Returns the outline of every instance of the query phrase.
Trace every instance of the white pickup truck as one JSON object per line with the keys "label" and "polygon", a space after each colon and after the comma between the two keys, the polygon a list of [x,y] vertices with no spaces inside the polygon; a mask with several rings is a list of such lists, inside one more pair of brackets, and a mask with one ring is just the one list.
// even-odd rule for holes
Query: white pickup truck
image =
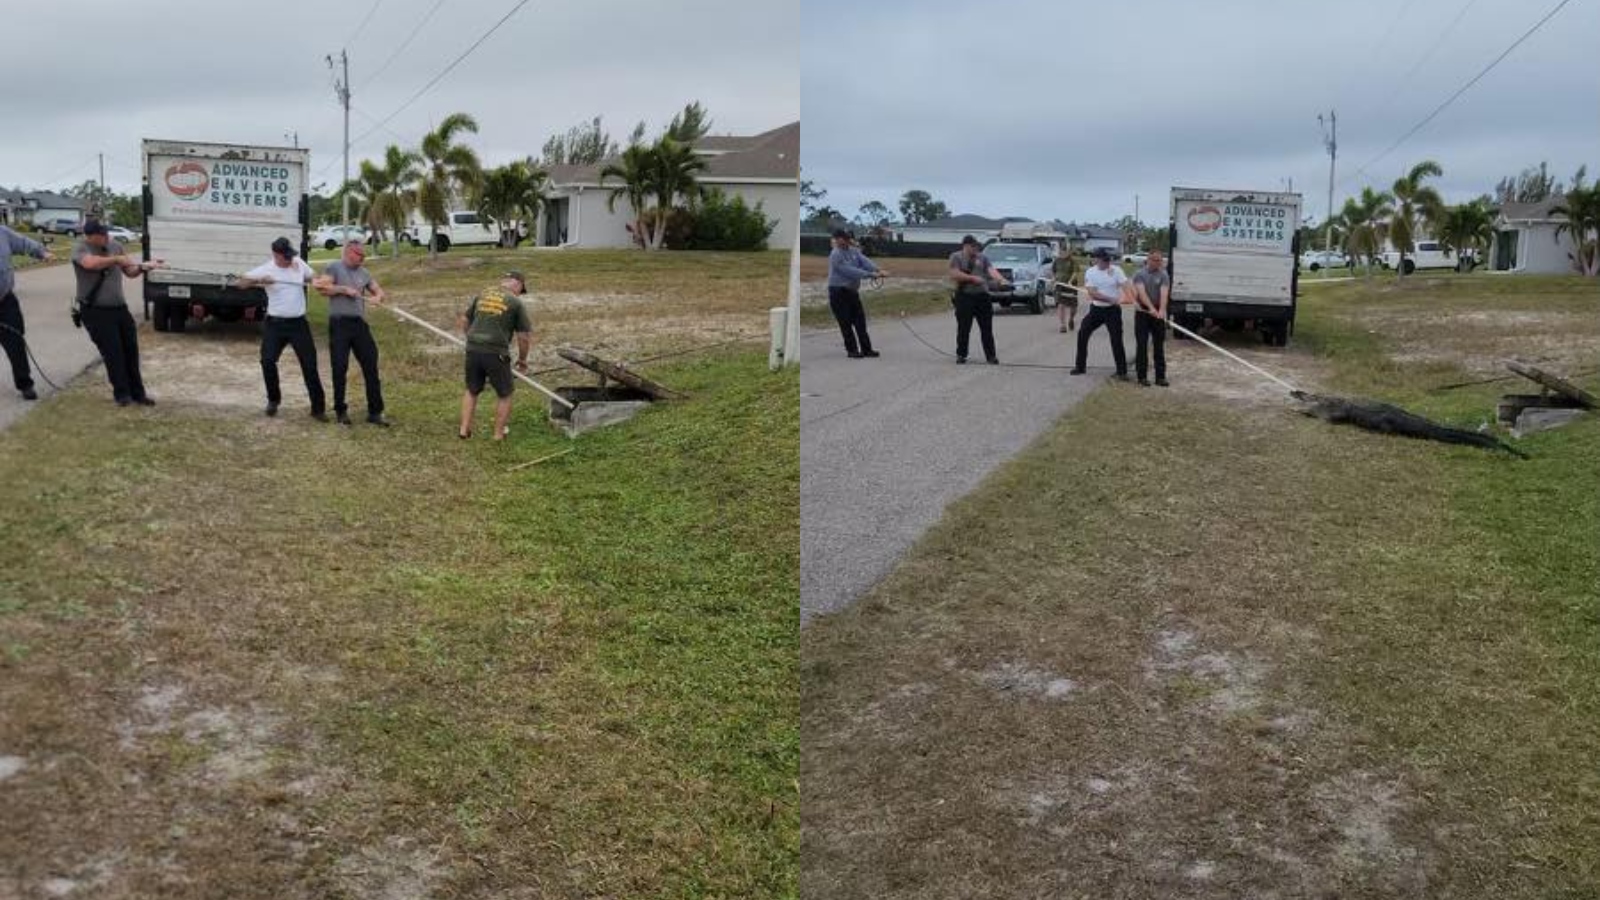
{"label": "white pickup truck", "polygon": [[[448,251],[452,246],[497,245],[501,240],[501,229],[499,223],[480,216],[478,212],[467,210],[453,210],[448,213],[448,222],[437,229],[424,219],[414,216],[400,234],[400,240],[404,243],[426,246],[431,236],[440,252]],[[526,229],[519,225],[515,228],[519,240],[526,237]]]}
{"label": "white pickup truck", "polygon": [[1408,275],[1419,269],[1428,270],[1448,269],[1458,271],[1470,271],[1476,264],[1476,254],[1470,250],[1459,254],[1435,240],[1422,240],[1416,242],[1414,250],[1405,254],[1405,261],[1401,263],[1401,254],[1395,250],[1389,250],[1378,258],[1384,269],[1394,269],[1403,265],[1403,273]]}

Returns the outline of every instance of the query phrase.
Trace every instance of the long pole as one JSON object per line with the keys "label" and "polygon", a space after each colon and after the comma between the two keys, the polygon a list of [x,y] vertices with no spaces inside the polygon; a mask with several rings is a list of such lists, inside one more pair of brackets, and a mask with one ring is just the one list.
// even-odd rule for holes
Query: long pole
{"label": "long pole", "polygon": [[1329,111],[1329,134],[1324,138],[1330,158],[1330,162],[1327,199],[1327,220],[1325,226],[1325,251],[1331,251],[1331,237],[1333,221],[1333,198],[1335,169],[1337,149],[1337,126],[1336,113],[1333,109]]}
{"label": "long pole", "polygon": [[800,364],[800,235],[797,227],[791,257],[791,265],[784,344],[783,362],[785,366]]}
{"label": "long pole", "polygon": [[[347,50],[341,50],[341,60],[343,68],[343,80],[341,86],[341,96],[344,114],[344,153],[343,165],[344,185],[348,185],[350,178],[350,137],[349,133],[350,121],[350,101],[351,97]],[[350,225],[350,196],[348,191],[343,191],[341,223],[345,225]]]}
{"label": "long pole", "polygon": [[[465,346],[464,340],[408,312],[392,305],[384,304],[386,308],[403,319],[417,325],[458,346]],[[519,371],[513,369],[512,374],[563,406],[570,410],[575,408],[575,404],[553,392],[535,380]]]}

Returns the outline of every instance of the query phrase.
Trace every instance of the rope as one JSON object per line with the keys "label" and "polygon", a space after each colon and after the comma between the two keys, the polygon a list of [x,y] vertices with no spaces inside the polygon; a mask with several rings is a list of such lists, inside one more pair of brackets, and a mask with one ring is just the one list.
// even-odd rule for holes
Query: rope
{"label": "rope", "polygon": [[48,376],[34,355],[30,345],[26,339],[25,333],[21,330],[4,323],[0,323],[0,327],[17,335],[22,341],[26,356],[40,376],[52,389],[59,391],[64,389]]}

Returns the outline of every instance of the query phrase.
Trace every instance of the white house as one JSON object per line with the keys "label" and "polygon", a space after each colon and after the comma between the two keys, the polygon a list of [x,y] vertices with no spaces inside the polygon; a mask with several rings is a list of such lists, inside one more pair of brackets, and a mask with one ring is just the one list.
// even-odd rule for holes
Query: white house
{"label": "white house", "polygon": [[1539,274],[1569,274],[1575,271],[1574,254],[1574,237],[1571,231],[1564,231],[1557,238],[1556,229],[1567,221],[1565,215],[1551,215],[1551,208],[1562,204],[1565,198],[1559,195],[1538,203],[1508,203],[1502,206],[1494,222],[1494,235],[1489,257],[1492,270]]}
{"label": "white house", "polygon": [[982,244],[999,237],[1002,228],[1006,223],[1026,221],[1018,218],[993,219],[974,214],[961,214],[927,222],[892,226],[895,240],[910,243],[941,244],[957,245],[966,235],[971,235]]}
{"label": "white house", "polygon": [[[768,241],[769,248],[782,249],[792,246],[799,228],[799,172],[800,122],[796,122],[753,136],[709,136],[696,143],[694,149],[708,164],[696,179],[705,188],[718,187],[731,197],[738,196],[753,208],[760,202],[764,215],[778,222]],[[608,199],[621,182],[613,178],[602,184],[598,175],[607,163],[588,165],[562,165],[550,166],[545,208],[538,225],[535,241],[538,246],[601,248],[632,246],[632,238],[626,227],[637,217],[625,196],[617,197],[614,211],[608,208]]]}
{"label": "white house", "polygon": [[15,225],[24,223],[35,225],[56,219],[70,219],[80,224],[84,221],[86,205],[83,201],[47,191],[27,192],[0,190],[0,223]]}

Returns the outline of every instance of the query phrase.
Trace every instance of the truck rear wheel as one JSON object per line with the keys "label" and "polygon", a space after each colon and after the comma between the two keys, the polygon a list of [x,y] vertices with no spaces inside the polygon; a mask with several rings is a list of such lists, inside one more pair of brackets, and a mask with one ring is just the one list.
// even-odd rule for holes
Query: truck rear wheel
{"label": "truck rear wheel", "polygon": [[434,247],[437,252],[446,252],[450,247],[451,243],[448,237],[441,235],[437,235],[434,240]]}
{"label": "truck rear wheel", "polygon": [[1032,313],[1037,315],[1045,312],[1045,301],[1043,291],[1036,291],[1034,295],[1029,302],[1029,308]]}
{"label": "truck rear wheel", "polygon": [[1405,275],[1409,275],[1413,274],[1416,268],[1414,261],[1407,259],[1401,264],[1402,274]]}

